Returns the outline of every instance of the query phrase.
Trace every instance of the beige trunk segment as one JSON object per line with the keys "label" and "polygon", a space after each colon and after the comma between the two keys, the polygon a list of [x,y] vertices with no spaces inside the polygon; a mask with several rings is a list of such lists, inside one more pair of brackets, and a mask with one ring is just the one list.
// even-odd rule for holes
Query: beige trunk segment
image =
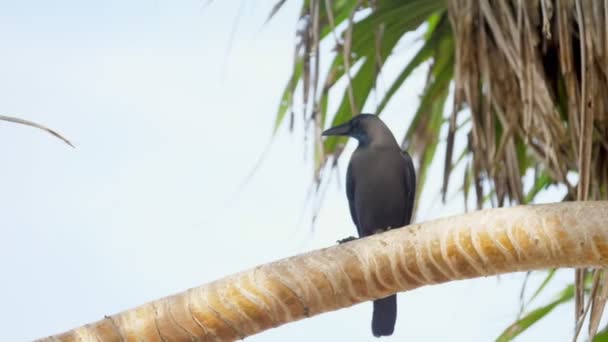
{"label": "beige trunk segment", "polygon": [[426,285],[455,280],[513,272],[561,267],[608,267],[608,201],[588,201],[485,210],[412,225],[355,241],[293,257],[257,267],[169,297],[164,298],[43,340],[50,341],[224,341],[240,339],[289,322]]}

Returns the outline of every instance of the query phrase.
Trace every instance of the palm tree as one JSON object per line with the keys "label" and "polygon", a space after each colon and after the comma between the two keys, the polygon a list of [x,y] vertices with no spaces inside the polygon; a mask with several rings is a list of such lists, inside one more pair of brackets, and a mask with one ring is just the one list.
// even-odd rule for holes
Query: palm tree
{"label": "palm tree", "polygon": [[[449,181],[459,181],[466,209],[470,189],[474,190],[477,208],[534,203],[535,197],[550,185],[560,185],[566,189],[565,200],[607,199],[608,194],[608,9],[605,2],[573,0],[507,1],[473,0],[340,0],[305,0],[300,13],[294,68],[281,100],[276,121],[276,129],[289,116],[293,123],[295,109],[301,109],[306,127],[310,127],[315,148],[315,174],[318,182],[330,174],[341,154],[345,139],[321,140],[319,133],[326,127],[343,122],[366,106],[373,106],[372,95],[381,97],[374,109],[379,116],[415,69],[426,66],[427,75],[419,106],[402,141],[402,146],[417,160],[419,179],[418,188],[423,190],[429,168],[435,157],[442,128],[447,128],[442,197],[445,202]],[[591,315],[589,334],[594,335],[605,304],[608,285],[603,271],[592,271],[589,301],[584,301],[585,282],[587,270],[576,270],[575,281],[576,336],[587,313]],[[423,43],[399,73],[386,75],[384,65],[402,59],[396,48],[406,34],[421,30]],[[333,60],[324,74],[320,72],[320,48],[323,41],[334,42]],[[391,81],[386,91],[380,91],[376,85],[381,75],[384,82]],[[340,101],[336,112],[327,113],[331,94],[331,101]],[[454,151],[456,138],[467,142],[461,150]],[[521,180],[526,174],[534,176],[532,184],[527,185]],[[347,79],[345,90],[337,81]],[[295,97],[300,97],[303,104],[294,104]],[[445,105],[450,94],[454,103]],[[275,6],[275,11],[285,2],[281,1]],[[453,170],[460,171],[454,180]],[[554,273],[548,272],[547,282]]]}

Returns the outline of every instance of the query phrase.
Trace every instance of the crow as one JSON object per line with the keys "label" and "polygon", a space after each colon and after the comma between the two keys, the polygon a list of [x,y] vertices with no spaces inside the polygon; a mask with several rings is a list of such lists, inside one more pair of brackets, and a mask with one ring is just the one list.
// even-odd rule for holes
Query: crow
{"label": "crow", "polygon": [[[366,114],[359,114],[344,124],[325,130],[322,136],[349,136],[358,140],[358,146],[352,155],[348,166],[346,180],[346,190],[352,219],[357,229],[359,237],[363,237],[378,233],[393,228],[397,228],[410,224],[415,199],[416,183],[415,171],[411,158],[407,152],[402,151],[390,130],[376,115]],[[377,337],[392,335],[395,326],[397,309],[396,294],[373,301],[372,334]],[[346,241],[353,238],[348,238],[341,241]]]}

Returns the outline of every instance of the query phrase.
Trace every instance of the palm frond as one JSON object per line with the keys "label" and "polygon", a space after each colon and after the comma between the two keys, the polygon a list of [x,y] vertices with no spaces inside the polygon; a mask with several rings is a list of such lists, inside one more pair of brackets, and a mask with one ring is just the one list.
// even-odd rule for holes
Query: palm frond
{"label": "palm frond", "polygon": [[15,117],[0,115],[0,120],[10,122],[16,123],[28,126],[37,128],[43,130],[61,140],[70,146],[74,148],[74,145],[66,138],[57,132],[43,125],[27,120]]}

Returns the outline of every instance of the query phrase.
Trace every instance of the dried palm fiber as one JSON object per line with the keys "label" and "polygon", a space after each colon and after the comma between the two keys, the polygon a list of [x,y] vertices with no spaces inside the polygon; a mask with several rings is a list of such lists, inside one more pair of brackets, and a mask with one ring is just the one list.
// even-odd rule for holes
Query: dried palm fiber
{"label": "dried palm fiber", "polygon": [[[448,2],[448,10],[456,43],[455,90],[455,108],[468,107],[472,117],[471,148],[475,176],[485,175],[493,185],[499,207],[507,199],[519,203],[523,203],[523,190],[518,152],[526,151],[525,147],[518,150],[518,146],[527,146],[535,155],[535,159],[550,176],[568,189],[567,199],[587,200],[608,198],[608,56],[608,1],[539,0],[525,1],[453,0]],[[577,286],[576,305],[577,335],[586,312],[590,312],[589,334],[596,334],[608,291],[605,271],[597,271],[588,303],[583,303],[583,270],[577,270]],[[566,177],[571,170],[578,174],[578,181],[573,184]],[[494,129],[497,119],[501,130]]]}

